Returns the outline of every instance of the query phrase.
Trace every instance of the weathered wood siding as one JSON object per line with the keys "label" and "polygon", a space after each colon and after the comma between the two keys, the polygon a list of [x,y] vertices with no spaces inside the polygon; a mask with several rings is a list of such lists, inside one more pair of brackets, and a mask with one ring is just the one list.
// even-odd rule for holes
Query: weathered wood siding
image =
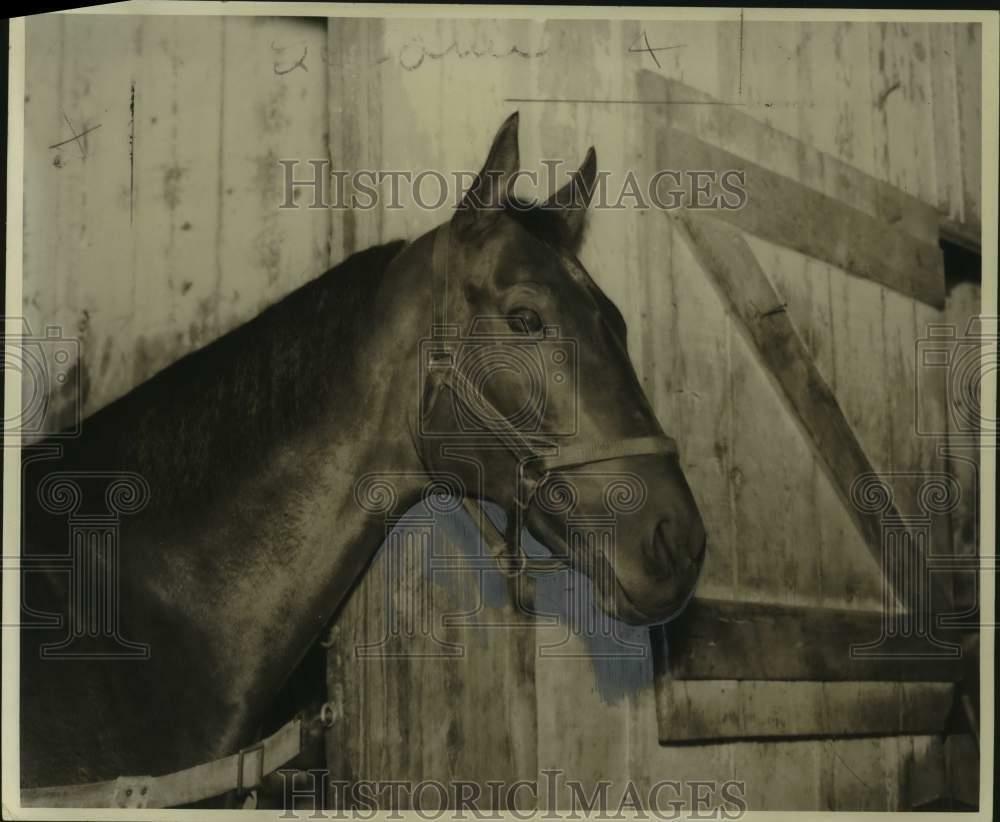
{"label": "weathered wood siding", "polygon": [[[931,99],[932,62],[945,59],[928,45],[933,27],[858,24],[744,25],[741,79],[738,24],[693,24],[332,21],[331,42],[363,43],[370,65],[330,62],[344,76],[363,73],[364,100],[354,115],[358,134],[339,139],[363,147],[359,167],[476,169],[500,120],[513,108],[520,108],[522,163],[534,169],[541,158],[578,162],[591,143],[613,181],[640,167],[654,139],[644,107],[621,103],[509,102],[502,98],[621,101],[641,97],[636,72],[643,67],[722,100],[746,102],[739,111],[960,220],[976,224],[978,202],[960,180],[961,155],[979,148],[957,121],[928,114],[966,101]],[[666,430],[679,438],[684,465],[712,536],[701,594],[723,598],[876,610],[882,593],[876,569],[845,509],[757,358],[733,325],[704,273],[658,212],[594,211],[581,259],[627,316],[633,360]],[[595,660],[586,641],[570,635],[559,656],[534,655],[534,714],[495,716],[473,710],[499,697],[497,681],[477,675],[486,657],[509,658],[518,630],[491,630],[482,644],[469,640],[462,659],[345,660],[351,642],[340,642],[332,677],[349,694],[396,692],[395,682],[451,679],[462,687],[418,691],[405,705],[415,734],[434,716],[451,764],[407,770],[418,747],[391,716],[368,717],[363,736],[349,731],[353,751],[387,775],[405,771],[418,778],[508,779],[524,776],[507,755],[511,735],[536,731],[536,771],[557,767],[581,780],[634,780],[643,790],[663,777],[745,780],[751,807],[895,809],[933,798],[945,778],[942,740],[929,736],[669,747],[658,745],[651,670],[633,661]],[[914,435],[915,345],[927,322],[942,319],[941,311],[816,259],[750,237],[751,244],[877,471],[929,470],[937,465],[933,442]],[[795,153],[754,141],[754,130],[713,131],[710,110],[703,117],[685,109],[697,137],[895,224],[900,216],[880,213],[881,203],[824,167],[805,166]],[[814,697],[778,683],[684,682],[694,721],[712,722],[727,690],[747,690],[744,701],[775,715]],[[432,227],[441,215],[416,211],[370,215],[359,245]],[[366,589],[382,590],[384,575],[374,573],[345,610],[338,631],[373,620],[361,599]],[[899,227],[916,243],[936,243],[936,225],[911,208]],[[943,393],[922,398],[923,412],[944,423]],[[536,628],[536,648],[548,647],[565,627]],[[405,132],[385,127],[371,140],[373,118],[407,124]],[[652,46],[679,45],[656,55],[639,51],[644,32]],[[792,767],[798,778],[794,791],[780,775]],[[340,739],[333,734],[329,747],[336,763]],[[950,50],[956,62],[979,57]]]}
{"label": "weathered wood siding", "polygon": [[[84,414],[92,413],[181,357],[256,315],[261,309],[323,271],[330,263],[330,214],[323,210],[278,211],[282,195],[280,158],[327,157],[328,76],[322,61],[326,36],[325,20],[201,17],[41,16],[26,22],[24,314],[34,334],[57,324],[66,336],[78,338],[83,353],[79,374]],[[63,395],[53,396],[52,425],[71,413]],[[307,69],[287,70],[308,47]]]}
{"label": "weathered wood siding", "polygon": [[[335,168],[361,168],[375,161],[400,170],[469,168],[478,162],[494,126],[514,107],[523,108],[522,151],[527,158],[568,154],[601,136],[589,123],[615,121],[599,145],[603,168],[630,161],[625,107],[504,103],[506,97],[603,96],[602,89],[633,97],[631,79],[636,68],[654,70],[723,100],[742,100],[744,111],[882,180],[893,183],[974,229],[980,224],[981,31],[977,24],[744,24],[741,62],[739,23],[608,23],[509,21],[399,21],[256,18],[80,16],[39,15],[26,23],[24,314],[33,330],[52,324],[82,341],[84,413],[90,414],[184,354],[205,344],[346,255],[381,236],[411,236],[444,215],[411,210],[357,214],[319,209],[280,210],[282,172],[277,159],[331,159]],[[796,177],[795,157],[774,155],[772,167]],[[63,421],[66,402],[55,391],[52,424]],[[644,50],[643,33],[652,47],[678,46],[652,56]]]}
{"label": "weathered wood siding", "polygon": [[[353,251],[399,236],[413,237],[444,219],[447,210],[280,210],[280,158],[330,159],[334,169],[477,170],[498,124],[515,108],[521,111],[521,154],[526,167],[550,157],[578,164],[591,144],[614,182],[648,165],[650,139],[646,107],[620,102],[639,97],[642,70],[653,72],[723,101],[740,102],[740,112],[904,192],[975,231],[981,220],[979,117],[981,35],[977,25],[710,22],[304,20],[299,19],[35,17],[27,25],[25,313],[34,330],[55,323],[82,340],[85,412],[94,411],[176,359],[228,330]],[[934,798],[945,776],[942,740],[927,736],[668,747],[659,744],[650,662],[597,662],[581,637],[569,635],[558,654],[540,652],[562,637],[564,626],[477,629],[505,608],[499,603],[443,636],[464,646],[462,658],[356,658],[357,638],[377,635],[381,602],[398,595],[384,566],[386,553],[356,592],[338,624],[329,683],[342,689],[347,716],[329,750],[335,778],[514,779],[558,767],[577,779],[739,779],[746,783],[750,808],[891,809]],[[875,610],[882,594],[876,566],[804,436],[699,265],[658,211],[594,211],[581,259],[627,318],[633,361],[665,429],[680,442],[682,462],[711,534],[702,594],[713,598]],[[748,240],[873,464],[883,472],[937,467],[934,441],[914,436],[915,343],[942,311],[818,260],[750,236]],[[691,112],[690,132],[704,141],[864,210],[866,201],[840,178],[744,131],[720,131]],[[690,682],[691,705],[710,706],[733,683]],[[746,695],[779,711],[792,697],[778,682]],[[921,396],[924,412],[944,424],[944,390]],[[507,102],[509,98],[606,102]],[[899,230],[919,231],[904,218]]]}

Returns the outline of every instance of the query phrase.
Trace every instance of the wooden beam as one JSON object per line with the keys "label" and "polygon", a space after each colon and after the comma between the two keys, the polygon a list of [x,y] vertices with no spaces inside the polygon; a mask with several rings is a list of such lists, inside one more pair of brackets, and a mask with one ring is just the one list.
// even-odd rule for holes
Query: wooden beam
{"label": "wooden beam", "polygon": [[973,253],[981,255],[981,231],[979,227],[944,218],[940,222],[940,235],[941,239],[961,247]]}
{"label": "wooden beam", "polygon": [[836,199],[675,129],[668,128],[658,132],[657,165],[659,169],[724,171],[736,170],[744,174],[745,205],[740,208],[721,208],[711,210],[714,216],[758,237],[836,266],[938,308],[943,308],[945,297],[943,258],[940,248],[923,244],[896,228]]}
{"label": "wooden beam", "polygon": [[[933,208],[900,191],[751,118],[733,105],[719,105],[717,100],[654,74],[639,81],[643,99],[660,99],[664,104],[654,111],[655,170],[693,171],[741,171],[745,176],[746,204],[739,209],[712,209],[714,215],[758,237],[828,263],[941,309],[945,302],[945,283],[942,252],[938,245],[938,215]],[[814,174],[829,174],[828,166],[834,169],[838,196],[833,196],[702,139],[703,134],[721,142],[733,134],[745,135],[739,144],[773,143],[773,151],[799,159],[798,168],[814,167]],[[669,105],[672,103],[716,103],[712,105]]]}
{"label": "wooden beam", "polygon": [[[868,645],[883,636],[883,615],[874,612],[729,601],[696,599],[675,622],[651,632],[652,649],[659,669],[672,680],[875,681],[956,682],[968,674],[966,659],[950,655],[932,640],[913,634],[892,639],[892,656],[865,656],[852,652],[852,646]],[[940,643],[958,643],[957,631],[940,632],[935,633]]]}
{"label": "wooden beam", "polygon": [[[937,246],[940,215],[936,208],[905,191],[750,115],[742,103],[730,104],[672,78],[644,69],[637,74],[639,99],[686,103],[682,105],[664,106],[660,114],[662,126],[677,129],[719,148],[817,189],[847,205],[898,229],[925,246]],[[784,164],[777,168],[777,157]]]}
{"label": "wooden beam", "polygon": [[805,434],[860,531],[870,552],[880,567],[890,587],[907,607],[918,607],[929,612],[947,610],[951,605],[951,596],[939,574],[930,574],[927,583],[930,601],[914,602],[915,592],[896,588],[896,579],[907,579],[883,549],[882,521],[899,518],[899,512],[891,498],[877,513],[852,501],[851,491],[853,484],[864,475],[875,474],[874,469],[831,390],[819,372],[806,346],[794,328],[781,300],[740,231],[716,218],[719,212],[697,212],[681,209],[666,212],[720,293],[725,303],[739,321],[774,381],[789,403]]}
{"label": "wooden beam", "polygon": [[702,681],[695,683],[668,680],[656,689],[659,742],[663,744],[780,738],[808,738],[937,734],[945,730],[953,697],[954,685],[947,683],[835,682],[758,682]]}

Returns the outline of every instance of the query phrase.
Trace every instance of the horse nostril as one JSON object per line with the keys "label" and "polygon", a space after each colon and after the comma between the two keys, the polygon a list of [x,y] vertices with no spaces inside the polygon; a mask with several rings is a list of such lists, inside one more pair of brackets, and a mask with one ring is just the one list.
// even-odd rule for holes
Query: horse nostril
{"label": "horse nostril", "polygon": [[706,534],[700,518],[696,518],[685,535],[679,539],[673,532],[670,521],[666,519],[660,521],[655,528],[653,543],[655,556],[660,563],[676,567],[697,566],[702,561],[706,546]]}
{"label": "horse nostril", "polygon": [[665,565],[672,564],[674,560],[671,549],[670,529],[668,520],[661,520],[657,525],[654,531],[654,552],[659,562]]}

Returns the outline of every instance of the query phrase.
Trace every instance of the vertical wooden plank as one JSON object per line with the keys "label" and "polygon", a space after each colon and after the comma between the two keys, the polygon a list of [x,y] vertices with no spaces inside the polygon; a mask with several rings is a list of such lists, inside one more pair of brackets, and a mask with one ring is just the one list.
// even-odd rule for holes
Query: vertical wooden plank
{"label": "vertical wooden plank", "polygon": [[[956,556],[970,558],[979,555],[979,503],[980,493],[978,440],[969,431],[970,416],[961,392],[951,391],[948,396],[949,405],[931,419],[947,425],[948,457],[944,464],[945,469],[958,481],[962,497],[951,515],[951,532],[952,549]],[[943,320],[954,328],[957,338],[966,337],[970,321],[981,312],[981,285],[975,282],[959,282],[949,292]],[[955,583],[956,606],[964,611],[978,606],[978,581],[974,572],[964,572],[956,575]],[[924,312],[917,315],[918,334],[922,336],[927,334],[927,323],[939,319]]]}
{"label": "vertical wooden plank", "polygon": [[[817,564],[817,602],[835,607],[840,606],[878,608],[881,601],[881,583],[880,574],[841,499],[814,457],[809,456],[808,477],[803,479],[797,495],[805,509],[800,512],[804,522],[811,523],[804,539]],[[820,372],[836,394],[836,337],[832,323],[830,282],[832,277],[843,276],[831,266],[776,247],[749,237],[748,242],[771,277],[794,324],[813,357]]]}
{"label": "vertical wooden plank", "polygon": [[[745,779],[747,804],[749,810],[766,809],[770,811],[793,810],[816,810],[819,804],[817,772],[820,743],[812,741],[784,741],[780,742],[743,742],[733,743],[733,769],[738,779]],[[787,778],[793,773],[797,776],[793,779]]]}
{"label": "vertical wooden plank", "polygon": [[872,24],[850,23],[839,28],[839,49],[835,38],[835,55],[839,72],[847,91],[839,109],[838,124],[836,129],[838,152],[843,158],[866,173],[877,176],[874,151],[874,133],[872,125],[872,116],[874,101],[872,94],[872,69],[869,56],[869,31]]}
{"label": "vertical wooden plank", "polygon": [[328,21],[327,55],[331,104],[329,112],[329,151],[333,173],[346,175],[342,184],[335,183],[333,196],[342,202],[332,213],[330,242],[333,261],[338,261],[377,242],[380,236],[381,208],[349,208],[358,193],[355,175],[361,172],[373,172],[381,168],[383,134],[379,129],[373,129],[373,115],[381,112],[384,102],[381,91],[382,72],[379,67],[382,51],[383,21],[375,18],[333,18]]}
{"label": "vertical wooden plank", "polygon": [[[948,401],[954,394],[948,383],[947,369],[926,368],[921,357],[921,341],[928,340],[931,327],[947,320],[947,311],[943,312],[914,301],[912,305],[912,329],[906,339],[907,349],[903,354],[908,364],[909,388],[912,393],[912,407],[906,417],[913,470],[923,477],[949,475],[958,482],[960,493],[954,510],[943,513],[932,513],[930,522],[931,552],[934,556],[946,558],[957,554],[969,556],[970,545],[954,527],[960,520],[964,505],[978,507],[971,499],[978,499],[975,477],[965,470],[968,464],[948,456],[944,451],[950,426]],[[949,581],[948,590],[953,599],[952,604],[961,610],[970,605],[976,583],[973,574],[955,572]],[[924,509],[918,498],[913,504],[916,511]],[[966,328],[960,327],[957,334],[964,335]],[[945,602],[938,607],[943,610],[949,607]],[[969,449],[966,454],[971,455],[973,449]]]}
{"label": "vertical wooden plank", "polygon": [[[75,300],[63,293],[66,287],[65,277],[53,276],[68,267],[70,233],[67,229],[69,200],[79,179],[83,160],[81,148],[75,142],[65,120],[63,89],[68,80],[66,67],[65,16],[38,15],[25,20],[24,189],[22,312],[32,334],[44,334],[46,326],[59,326],[68,338],[75,332],[76,312]],[[52,382],[36,389],[49,397],[49,408],[45,424],[50,429],[71,422],[67,417],[73,413],[73,397],[59,397]],[[26,378],[23,386],[25,406],[34,393]],[[8,310],[13,316],[18,310],[12,306]],[[60,146],[68,138],[71,142]]]}
{"label": "vertical wooden plank", "polygon": [[971,734],[954,734],[947,737],[944,744],[945,752],[945,766],[947,794],[958,801],[978,808],[980,804],[980,773],[977,764],[979,760],[979,752],[975,740]]}
{"label": "vertical wooden plank", "polygon": [[220,46],[223,35],[223,18],[207,18],[196,26],[180,17],[151,17],[144,20],[139,34],[141,54],[136,63],[134,145],[135,182],[134,223],[136,249],[145,252],[142,259],[134,258],[136,314],[132,332],[135,336],[136,360],[132,377],[135,384],[149,378],[183,352],[199,347],[219,333],[217,246],[221,230],[220,180],[229,169],[219,166],[223,129],[220,115],[230,95],[223,95],[224,57]]}
{"label": "vertical wooden plank", "polygon": [[[280,159],[327,160],[327,80],[320,56],[326,29],[320,20],[288,18],[226,18],[221,42],[213,50],[224,55],[223,106],[218,113],[223,134],[221,164],[225,185],[219,185],[221,234],[219,238],[219,322],[227,328],[234,317],[231,306],[248,294],[258,311],[326,269],[331,262],[328,246],[330,215],[328,209],[279,209],[285,195]],[[311,203],[311,194],[301,195],[303,203]],[[242,90],[254,88],[252,96]],[[306,177],[305,168],[297,173]]]}
{"label": "vertical wooden plank", "polygon": [[885,781],[885,770],[892,765],[886,758],[886,753],[879,739],[824,740],[821,747],[822,791],[820,810],[850,811],[855,810],[876,811],[889,810]]}
{"label": "vertical wooden plank", "polygon": [[[743,761],[741,769],[734,769],[734,745],[730,743],[698,745],[662,745],[647,741],[657,736],[655,696],[651,689],[645,689],[630,697],[632,704],[629,732],[631,740],[631,756],[630,775],[641,795],[647,797],[655,784],[668,780],[681,783],[680,798],[665,791],[660,798],[662,803],[678,798],[680,806],[688,810],[692,808],[690,785],[696,781],[715,781],[719,784],[729,780],[752,782],[757,772]],[[678,683],[679,690],[693,689],[704,690],[706,683]],[[659,809],[666,813],[667,805],[661,804]]]}
{"label": "vertical wooden plank", "polygon": [[[873,56],[878,68],[873,85],[877,114],[874,124],[878,145],[875,164],[890,181],[930,203],[937,198],[933,180],[927,181],[927,170],[933,166],[927,155],[928,137],[933,135],[933,122],[927,120],[929,94],[928,59],[929,43],[925,27],[900,23],[873,28]],[[914,365],[916,339],[913,302],[887,290],[882,295],[883,340],[886,347],[886,377],[896,389],[887,396],[888,450],[887,470],[896,473],[911,472],[921,467],[920,442],[916,435],[913,403],[915,374]],[[916,484],[912,479],[895,482],[903,510],[916,511],[915,500]]]}
{"label": "vertical wooden plank", "polygon": [[[374,563],[337,618],[328,655],[328,690],[343,700],[344,719],[327,738],[328,766],[332,782],[408,780],[412,786],[426,780],[477,782],[483,792],[480,807],[497,809],[486,783],[496,779],[508,787],[520,779],[535,779],[534,636],[530,626],[530,591],[525,591],[524,611],[513,608],[504,583],[494,565],[475,570],[473,524],[454,513],[432,514],[423,504],[412,510],[387,540]],[[433,809],[440,799],[431,789],[419,797],[401,796],[401,806]],[[392,797],[384,794],[377,803],[381,809],[393,807]],[[432,554],[430,533],[437,545]]]}
{"label": "vertical wooden plank", "polygon": [[[873,94],[878,112],[873,124],[876,136],[876,166],[888,180],[929,202],[935,201],[936,191],[927,179],[927,169],[933,165],[928,156],[928,136],[933,134],[933,120],[927,118],[930,79],[927,75],[929,41],[924,27],[902,24],[880,25],[872,30],[872,58],[878,68],[873,73]],[[929,471],[940,466],[934,444],[916,434],[915,403],[926,406],[928,415],[943,421],[940,404],[944,397],[944,382],[937,379],[923,397],[915,397],[915,365],[917,332],[915,318],[939,312],[927,311],[885,289],[881,302],[886,377],[897,389],[887,395],[888,404],[886,412],[888,452],[885,470],[897,475],[892,482],[902,511],[917,515],[920,511],[916,492],[923,480],[911,474],[916,471]],[[934,525],[938,543],[930,549],[935,553],[950,554],[949,534],[941,526],[944,521],[939,517]]]}
{"label": "vertical wooden plank", "polygon": [[879,176],[926,202],[935,202],[933,123],[929,97],[931,93],[928,56],[929,44],[925,26],[905,23],[880,23],[870,28],[872,75],[871,94],[875,135],[875,170]]}
{"label": "vertical wooden plank", "polygon": [[955,26],[949,23],[928,24],[929,34],[932,93],[933,129],[935,152],[936,204],[940,211],[959,223],[964,219],[963,179],[959,137],[959,97],[957,84]]}
{"label": "vertical wooden plank", "polygon": [[[831,270],[831,301],[835,347],[835,396],[876,471],[884,471],[888,468],[889,434],[884,411],[888,403],[889,388],[885,380],[885,346],[882,327],[882,305],[884,290],[879,286],[850,276],[838,270]],[[847,598],[849,602],[867,588],[865,569],[848,564],[841,566]]]}
{"label": "vertical wooden plank", "polygon": [[[557,657],[536,659],[536,681],[538,712],[538,772],[561,769],[567,778],[577,780],[589,796],[600,780],[610,780],[612,785],[610,801],[616,805],[624,784],[631,776],[628,702],[620,698],[612,702],[595,682],[595,663],[589,646],[577,637],[571,637]],[[565,626],[553,628],[539,627],[536,631],[539,649],[558,640]],[[570,788],[563,782],[556,794],[555,808],[568,808],[571,800]],[[553,809],[548,797],[540,797],[539,807]],[[648,724],[645,732],[655,736],[655,724]],[[603,660],[607,667],[614,667],[614,660]]]}
{"label": "vertical wooden plank", "polygon": [[932,736],[915,736],[899,740],[902,753],[899,778],[896,783],[896,807],[902,810],[909,810],[917,806],[948,796],[944,743],[943,737]]}
{"label": "vertical wooden plank", "polygon": [[[814,515],[812,495],[802,495],[803,487],[811,488],[810,475],[813,458],[809,447],[796,427],[766,371],[741,334],[733,334],[731,346],[731,386],[733,430],[733,467],[730,477],[735,508],[735,532],[738,536],[738,545],[735,549],[740,598],[780,602],[809,602],[818,594],[819,580],[818,551],[802,551],[802,546],[812,544]],[[756,245],[764,256],[760,264],[769,270],[774,269],[773,250]]]}
{"label": "vertical wooden plank", "polygon": [[[746,112],[770,126],[794,137],[798,136],[799,120],[797,111],[801,104],[799,77],[799,57],[802,32],[800,23],[744,23],[743,46],[744,53],[742,74],[743,98],[750,104]],[[756,133],[752,157],[759,157],[769,168],[797,180],[801,170],[799,157],[791,153],[771,151],[764,141],[765,137],[762,133]]]}
{"label": "vertical wooden plank", "polygon": [[964,222],[972,226],[979,226],[981,222],[982,150],[982,121],[981,108],[982,86],[982,26],[976,22],[955,25],[956,84],[958,93],[959,122],[959,144],[960,148]]}
{"label": "vertical wooden plank", "polygon": [[[870,137],[870,96],[868,56],[867,24],[852,22],[811,22],[802,24],[802,36],[798,61],[802,101],[813,103],[798,107],[798,134],[807,144],[869,173],[871,169]],[[834,174],[826,174],[822,184],[824,193],[852,202],[852,192],[843,188],[847,181]]]}

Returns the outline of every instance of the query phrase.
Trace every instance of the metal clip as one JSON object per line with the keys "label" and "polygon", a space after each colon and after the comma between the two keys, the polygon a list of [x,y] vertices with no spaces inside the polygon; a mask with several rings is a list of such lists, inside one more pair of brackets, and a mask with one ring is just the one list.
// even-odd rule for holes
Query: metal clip
{"label": "metal clip", "polygon": [[342,688],[337,684],[334,688],[333,700],[325,702],[321,707],[319,718],[321,724],[327,728],[332,728],[335,723],[343,716]]}
{"label": "metal clip", "polygon": [[151,776],[142,777],[120,777],[115,780],[114,806],[120,808],[130,808],[137,809],[146,808],[149,800]]}

